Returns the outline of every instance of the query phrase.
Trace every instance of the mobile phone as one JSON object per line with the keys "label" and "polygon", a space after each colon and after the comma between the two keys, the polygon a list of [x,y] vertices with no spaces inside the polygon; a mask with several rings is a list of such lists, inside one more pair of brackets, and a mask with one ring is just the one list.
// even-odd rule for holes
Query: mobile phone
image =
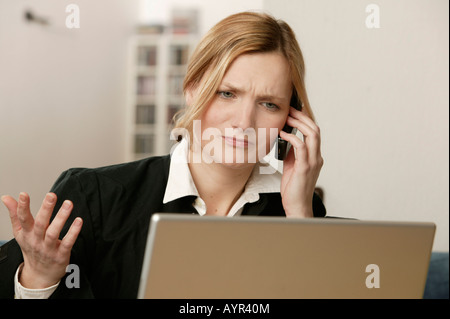
{"label": "mobile phone", "polygon": [[[290,144],[285,140],[278,136],[277,141],[277,151],[275,154],[276,159],[281,160],[281,161],[285,159],[289,150],[290,146]],[[291,98],[290,105],[291,106],[300,111],[302,110],[302,104],[299,100],[296,92],[294,89],[294,91]],[[288,133],[294,134],[296,133],[296,129],[291,127],[286,124],[285,125],[282,130]]]}

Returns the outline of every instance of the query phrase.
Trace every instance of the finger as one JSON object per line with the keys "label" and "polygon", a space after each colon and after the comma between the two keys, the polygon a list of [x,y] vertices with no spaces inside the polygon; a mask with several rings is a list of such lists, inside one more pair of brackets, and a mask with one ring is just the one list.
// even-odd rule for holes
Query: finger
{"label": "finger", "polygon": [[68,200],[65,200],[52,222],[48,227],[45,236],[44,241],[45,239],[45,244],[49,247],[56,245],[58,241],[59,235],[72,210],[73,206],[72,202]]}
{"label": "finger", "polygon": [[[298,128],[303,135],[305,141],[309,147],[309,152],[311,161],[316,161],[317,159],[321,160],[321,134],[319,126],[308,116],[302,112],[290,107],[290,117],[295,119],[296,127],[298,126]],[[299,123],[305,124],[303,125]]]}
{"label": "finger", "polygon": [[287,120],[287,124],[298,129],[304,136],[305,137],[309,137],[311,141],[313,139],[320,142],[320,130],[317,126],[313,127],[312,127],[302,120],[300,119],[295,118],[291,116],[288,116]]}
{"label": "finger", "polygon": [[287,120],[288,125],[295,127],[303,134],[304,140],[308,147],[310,156],[312,161],[321,154],[320,149],[321,139],[320,134],[320,130],[312,128],[301,120],[293,118],[289,116]]}
{"label": "finger", "polygon": [[[308,152],[307,148],[306,143],[302,141],[296,136],[283,131],[280,131],[280,137],[285,140],[291,143],[291,144],[295,150],[295,157],[298,166],[299,164],[300,163],[308,163]],[[290,152],[293,152],[294,150],[290,150]],[[289,153],[288,157],[291,156]]]}
{"label": "finger", "polygon": [[311,119],[307,116],[296,110],[293,110],[289,115],[287,119],[288,120],[295,121],[295,123],[303,123],[305,128],[308,130],[306,131],[312,132],[308,135],[316,135],[320,137],[320,129],[312,119]]}
{"label": "finger", "polygon": [[47,193],[43,201],[40,209],[36,216],[35,221],[34,228],[34,232],[37,238],[44,239],[46,230],[49,224],[50,218],[52,214],[57,198],[57,196],[53,193]]}
{"label": "finger", "polygon": [[8,195],[6,195],[1,197],[1,199],[3,203],[6,207],[8,209],[11,221],[14,236],[16,237],[17,233],[21,228],[21,225],[17,215],[18,202],[12,197]]}
{"label": "finger", "polygon": [[30,210],[30,199],[28,194],[23,192],[19,195],[18,207],[17,212],[18,219],[22,228],[25,232],[29,232],[33,230],[34,220]]}
{"label": "finger", "polygon": [[64,255],[65,255],[69,254],[80,232],[82,227],[83,221],[80,217],[77,217],[72,224],[69,230],[65,236],[64,237],[59,248],[60,253]]}
{"label": "finger", "polygon": [[316,123],[308,116],[303,112],[296,109],[292,107],[290,107],[289,112],[290,110],[289,115],[294,118],[298,119],[302,121],[315,131],[319,132],[320,130]]}

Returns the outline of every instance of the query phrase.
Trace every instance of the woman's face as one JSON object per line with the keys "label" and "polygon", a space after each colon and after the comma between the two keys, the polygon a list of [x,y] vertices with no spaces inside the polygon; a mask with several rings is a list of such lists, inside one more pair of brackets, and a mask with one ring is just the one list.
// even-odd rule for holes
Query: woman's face
{"label": "woman's face", "polygon": [[[285,124],[289,111],[292,88],[289,66],[284,56],[276,52],[271,53],[264,53],[246,54],[239,57],[232,63],[222,81],[214,98],[202,116],[200,122],[194,123],[194,140],[199,141],[201,132],[202,159],[230,165],[238,163],[256,163],[269,152],[279,132]],[[198,90],[188,92],[188,101],[193,98]]]}

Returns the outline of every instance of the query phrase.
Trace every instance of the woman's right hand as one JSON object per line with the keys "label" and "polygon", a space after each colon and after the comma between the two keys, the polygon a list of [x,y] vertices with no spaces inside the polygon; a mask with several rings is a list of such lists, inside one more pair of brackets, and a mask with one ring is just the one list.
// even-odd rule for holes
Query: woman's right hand
{"label": "woman's right hand", "polygon": [[34,219],[30,211],[30,199],[28,194],[24,193],[20,193],[18,202],[10,196],[3,196],[0,198],[9,211],[14,236],[20,247],[24,258],[24,264],[19,279],[20,284],[25,288],[34,289],[41,289],[49,287],[59,282],[66,272],[66,268],[70,261],[71,250],[81,230],[82,224],[82,219],[78,217],[74,221],[64,238],[60,240],[59,235],[72,210],[73,206],[72,202],[66,199],[50,225],[50,219],[57,200],[56,194],[50,192],[46,195],[41,207]]}

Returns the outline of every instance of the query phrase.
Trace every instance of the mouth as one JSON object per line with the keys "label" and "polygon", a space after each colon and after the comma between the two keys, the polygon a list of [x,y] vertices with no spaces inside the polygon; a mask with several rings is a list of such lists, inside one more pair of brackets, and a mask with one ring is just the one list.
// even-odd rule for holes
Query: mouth
{"label": "mouth", "polygon": [[225,143],[226,144],[230,146],[243,148],[247,148],[249,145],[249,143],[247,139],[237,138],[233,136],[233,137],[222,136],[223,139]]}

